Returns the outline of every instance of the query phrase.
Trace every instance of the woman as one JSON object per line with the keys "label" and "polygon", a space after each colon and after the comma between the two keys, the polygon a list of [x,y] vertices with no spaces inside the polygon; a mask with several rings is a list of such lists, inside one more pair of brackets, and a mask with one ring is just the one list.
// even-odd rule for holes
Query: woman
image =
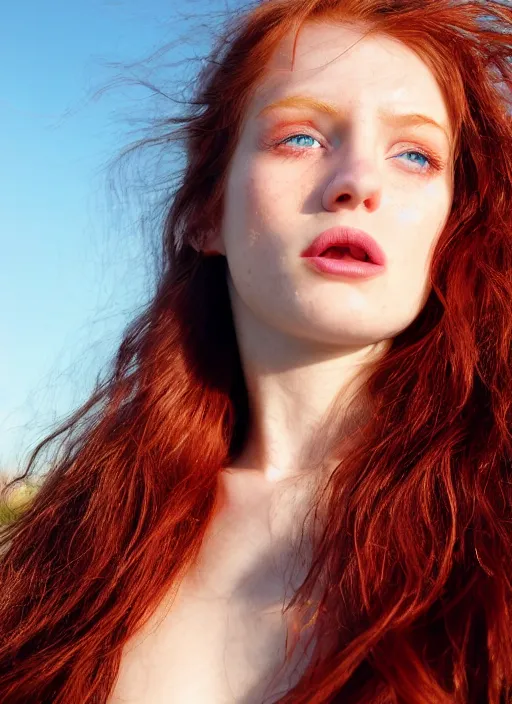
{"label": "woman", "polygon": [[272,0],[257,5],[227,29],[200,78],[189,112],[163,140],[183,140],[188,161],[180,188],[173,194],[163,235],[164,262],[153,301],[126,331],[110,375],[69,422],[36,449],[28,470],[43,445],[62,435],[60,450],[35,500],[2,537],[0,687],[2,704],[304,702],[450,704],[512,702],[512,482],[511,478],[512,338],[512,139],[510,104],[512,9],[494,0]]}

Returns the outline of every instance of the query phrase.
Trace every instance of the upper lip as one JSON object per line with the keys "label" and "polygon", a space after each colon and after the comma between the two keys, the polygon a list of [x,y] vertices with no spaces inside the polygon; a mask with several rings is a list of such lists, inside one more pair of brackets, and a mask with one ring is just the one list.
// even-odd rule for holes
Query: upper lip
{"label": "upper lip", "polygon": [[302,257],[312,257],[319,256],[325,252],[329,247],[353,245],[362,248],[366,251],[368,257],[372,263],[380,265],[385,265],[386,261],[386,257],[382,249],[377,243],[369,234],[362,230],[348,227],[339,226],[326,230],[316,237],[313,241],[301,254]]}

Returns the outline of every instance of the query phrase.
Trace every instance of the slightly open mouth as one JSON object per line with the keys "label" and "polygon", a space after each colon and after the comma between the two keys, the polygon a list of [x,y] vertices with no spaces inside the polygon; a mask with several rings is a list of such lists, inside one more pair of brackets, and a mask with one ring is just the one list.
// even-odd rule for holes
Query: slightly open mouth
{"label": "slightly open mouth", "polygon": [[336,246],[328,248],[319,256],[327,258],[358,262],[369,262],[370,260],[365,250],[356,246]]}

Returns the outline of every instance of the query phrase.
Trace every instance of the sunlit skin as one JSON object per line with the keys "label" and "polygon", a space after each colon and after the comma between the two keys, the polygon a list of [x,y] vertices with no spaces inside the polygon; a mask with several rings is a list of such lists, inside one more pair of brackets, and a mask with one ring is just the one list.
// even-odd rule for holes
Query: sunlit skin
{"label": "sunlit skin", "polygon": [[[251,439],[237,463],[222,473],[219,507],[210,526],[198,559],[181,584],[171,612],[167,600],[125,649],[112,704],[140,704],[172,701],[261,704],[266,684],[285,653],[285,635],[296,633],[293,613],[282,614],[282,607],[304,578],[304,564],[296,566],[292,581],[289,570],[302,520],[303,493],[293,480],[300,471],[308,478],[307,463],[298,460],[307,453],[309,440],[327,432],[321,421],[337,394],[343,394],[355,372],[416,318],[428,292],[428,267],[432,251],[449,213],[452,199],[451,137],[446,106],[436,81],[424,63],[405,45],[381,36],[358,41],[362,33],[343,25],[306,26],[299,36],[294,72],[289,72],[291,42],[282,43],[249,107],[240,140],[231,165],[221,231],[205,245],[226,255],[230,274],[229,284],[241,354],[256,420]],[[372,281],[327,278],[311,270],[298,255],[324,229],[341,224],[367,230],[387,253],[387,272]],[[295,94],[332,104],[330,114],[303,106],[265,110],[271,103]],[[441,125],[393,123],[382,119],[382,110],[423,115]],[[289,688],[302,672],[298,666],[294,677],[285,676],[276,686]]]}
{"label": "sunlit skin", "polygon": [[[322,421],[337,393],[342,397],[355,373],[414,320],[429,295],[428,271],[433,249],[448,217],[453,197],[452,138],[449,116],[441,90],[427,65],[405,44],[383,35],[364,37],[360,27],[322,23],[307,25],[299,35],[294,70],[290,72],[292,43],[289,37],[274,54],[264,79],[249,105],[243,130],[230,168],[221,230],[206,244],[227,257],[231,298],[244,368],[255,416],[251,439],[235,466],[256,471],[266,484],[309,471],[306,461],[310,441],[329,431]],[[299,255],[317,234],[339,224],[366,230],[381,245],[388,259],[385,274],[367,281],[336,278],[313,272]]]}

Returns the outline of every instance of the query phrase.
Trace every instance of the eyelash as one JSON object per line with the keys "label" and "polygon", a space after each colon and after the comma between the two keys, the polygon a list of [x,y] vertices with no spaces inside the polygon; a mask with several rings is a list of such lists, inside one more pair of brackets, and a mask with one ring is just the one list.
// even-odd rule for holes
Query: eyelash
{"label": "eyelash", "polygon": [[[430,150],[415,148],[416,149],[407,150],[395,156],[402,156],[409,153],[419,154],[429,162],[428,166],[419,168],[416,173],[424,174],[443,170],[445,165],[442,159]],[[269,142],[265,146],[269,149],[274,150],[278,150],[280,146],[285,145],[287,141],[297,137],[309,137],[319,142],[321,141],[306,132],[299,132],[278,140]],[[305,152],[309,150],[298,147],[291,147],[290,149],[298,153],[299,159],[303,156]]]}

